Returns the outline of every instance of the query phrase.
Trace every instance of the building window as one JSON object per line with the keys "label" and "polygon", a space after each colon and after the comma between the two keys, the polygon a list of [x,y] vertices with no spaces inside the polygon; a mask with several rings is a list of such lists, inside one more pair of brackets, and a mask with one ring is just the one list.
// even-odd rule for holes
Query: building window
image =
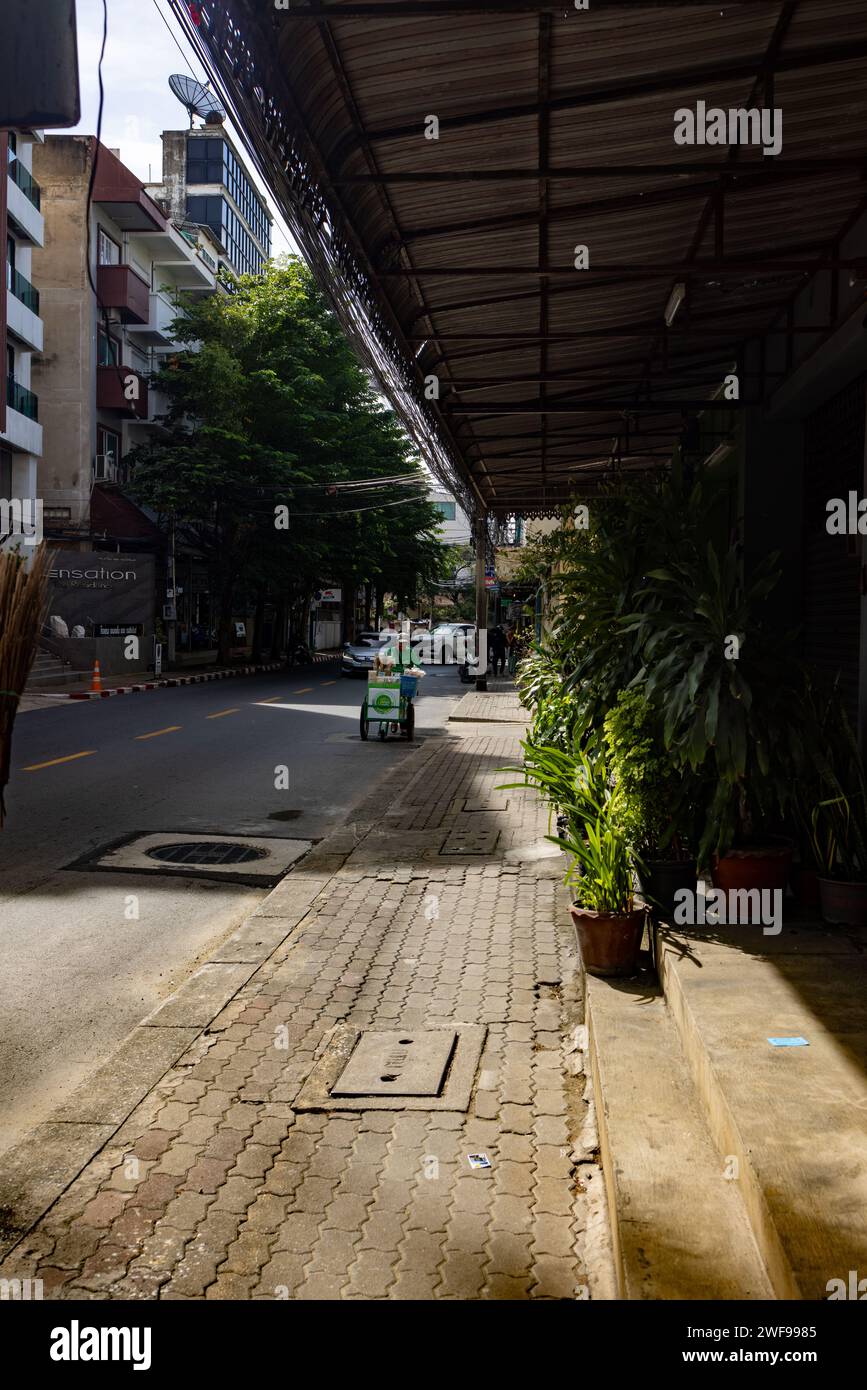
{"label": "building window", "polygon": [[121,257],[120,246],[106,232],[100,225],[98,229],[97,255],[98,265],[120,265]]}
{"label": "building window", "polygon": [[17,157],[17,137],[14,131],[8,132],[7,156],[9,163]]}
{"label": "building window", "polygon": [[97,446],[94,473],[95,480],[114,480],[117,476],[121,445],[120,434],[98,424],[97,429]]}
{"label": "building window", "polygon": [[221,138],[201,137],[187,137],[187,167],[186,180],[188,184],[222,184],[224,180],[223,176],[225,143]]}
{"label": "building window", "polygon": [[454,521],[456,518],[456,503],[452,501],[435,501],[434,504],[445,521]]}
{"label": "building window", "polygon": [[98,331],[98,366],[105,366],[117,365],[120,360],[118,341],[106,333],[101,327]]}
{"label": "building window", "polygon": [[11,452],[4,450],[0,450],[0,498],[7,500],[11,499],[12,485],[12,457]]}

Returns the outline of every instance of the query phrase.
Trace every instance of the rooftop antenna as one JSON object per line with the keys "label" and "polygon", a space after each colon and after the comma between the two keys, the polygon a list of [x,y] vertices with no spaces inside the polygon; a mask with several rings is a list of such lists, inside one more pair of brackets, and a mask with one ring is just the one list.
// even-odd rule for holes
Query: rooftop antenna
{"label": "rooftop antenna", "polygon": [[210,92],[205,84],[185,74],[173,74],[168,78],[170,89],[189,113],[191,130],[194,116],[199,116],[207,125],[222,124],[226,117],[226,110],[216,95]]}

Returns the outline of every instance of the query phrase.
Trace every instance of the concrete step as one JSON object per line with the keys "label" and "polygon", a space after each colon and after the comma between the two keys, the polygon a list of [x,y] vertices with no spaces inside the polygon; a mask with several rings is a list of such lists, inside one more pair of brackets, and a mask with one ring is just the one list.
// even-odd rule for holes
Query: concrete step
{"label": "concrete step", "polygon": [[[828,1280],[867,1277],[867,955],[857,933],[804,922],[786,924],[778,937],[754,936],[747,927],[717,929],[714,939],[662,929],[658,934],[658,963],[667,1002],[709,1128],[719,1152],[737,1159],[741,1197],[776,1296],[789,1299],[828,1299]],[[768,1042],[771,1037],[804,1037],[809,1046],[775,1047]]]}
{"label": "concrete step", "polygon": [[31,690],[38,690],[67,683],[75,677],[70,664],[47,652],[41,650],[36,652],[28,679],[26,689]]}
{"label": "concrete step", "polygon": [[664,998],[649,976],[639,981],[587,980],[587,1021],[599,1136],[611,1218],[621,1298],[632,1300],[759,1300],[774,1297],[735,1182],[726,1177],[726,1164],[713,1143]]}

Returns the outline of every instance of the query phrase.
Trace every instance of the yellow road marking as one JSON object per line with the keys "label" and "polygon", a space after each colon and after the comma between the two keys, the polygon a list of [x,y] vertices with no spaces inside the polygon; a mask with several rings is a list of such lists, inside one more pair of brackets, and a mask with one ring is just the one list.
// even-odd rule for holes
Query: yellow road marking
{"label": "yellow road marking", "polygon": [[322,682],[322,686],[329,686],[338,683],[334,680],[330,680],[328,681]]}
{"label": "yellow road marking", "polygon": [[169,727],[142,735],[135,736],[136,740],[139,741],[148,739],[179,730],[183,726],[169,726]]}
{"label": "yellow road marking", "polygon": [[34,771],[79,759],[84,757],[93,755],[97,750],[87,750],[71,755],[69,755],[26,767],[21,770],[25,771]]}
{"label": "yellow road marking", "polygon": [[312,687],[303,688],[289,693],[296,695],[301,695],[307,693],[311,693],[313,689]]}
{"label": "yellow road marking", "polygon": [[205,716],[208,719],[216,719],[239,711],[239,706]]}
{"label": "yellow road marking", "polygon": [[276,702],[280,701],[285,697],[279,696],[269,697],[269,698],[259,702],[258,703],[262,704]]}

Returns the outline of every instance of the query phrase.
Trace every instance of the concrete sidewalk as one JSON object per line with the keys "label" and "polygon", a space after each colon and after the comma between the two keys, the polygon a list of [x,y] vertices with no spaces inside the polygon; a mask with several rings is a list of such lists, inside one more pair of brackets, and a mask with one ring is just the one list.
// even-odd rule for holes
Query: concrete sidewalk
{"label": "concrete sidewalk", "polygon": [[[497,790],[503,765],[517,760],[522,727],[510,722],[452,725],[448,737],[427,739],[398,773],[377,782],[354,823],[319,844],[205,968],[138,1030],[155,1048],[172,1033],[178,1059],[141,1100],[126,1067],[106,1068],[6,1167],[0,1197],[12,1230],[35,1222],[6,1256],[0,1276],[43,1279],[46,1298],[570,1299],[614,1296],[604,1194],[582,1070],[582,1020],[573,936],[560,883],[561,859],[546,846],[547,816],[533,792]],[[312,1077],[328,1063],[330,1045],[350,1030],[440,1030],[481,1025],[484,1041],[468,1103],[414,1099],[415,1108],[387,1109],[325,1098],[329,1108],[301,1109]],[[58,1191],[57,1155],[81,1145],[83,1170]],[[491,1167],[471,1168],[468,1156],[482,1153]],[[382,776],[373,742],[370,777]]]}

